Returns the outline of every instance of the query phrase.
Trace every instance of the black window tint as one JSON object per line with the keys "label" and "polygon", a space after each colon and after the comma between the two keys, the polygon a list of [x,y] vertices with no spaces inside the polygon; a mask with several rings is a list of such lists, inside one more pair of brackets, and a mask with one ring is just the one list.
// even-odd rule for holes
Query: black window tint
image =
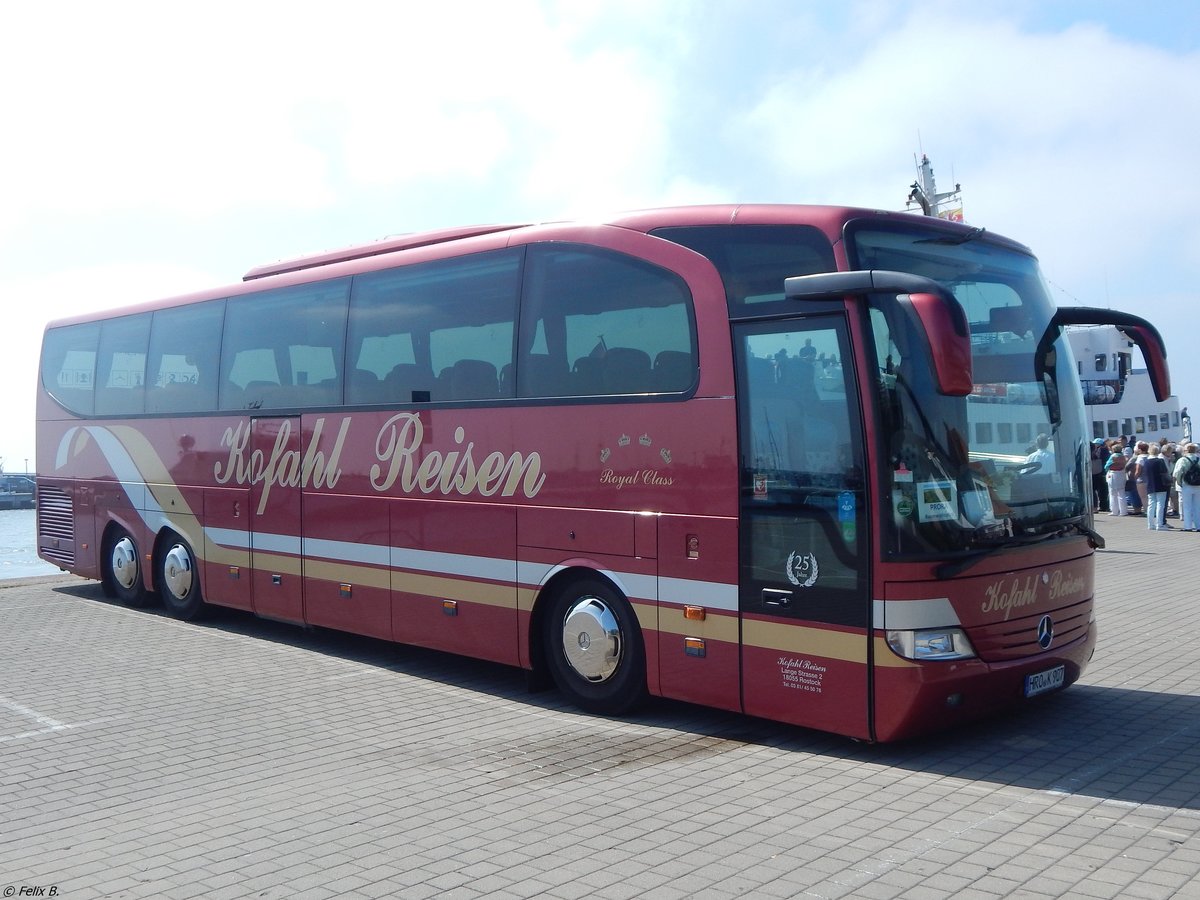
{"label": "black window tint", "polygon": [[690,294],[683,280],[669,271],[617,253],[572,245],[549,244],[530,247],[518,366],[518,397],[542,397],[686,392],[696,382],[697,366]]}
{"label": "black window tint", "polygon": [[716,226],[669,227],[655,230],[654,235],[687,247],[707,257],[717,269],[724,283],[731,316],[744,315],[752,310],[746,308],[784,300],[784,281],[787,277],[836,271],[837,267],[831,245],[822,232],[810,226],[772,225],[722,225]]}
{"label": "black window tint", "polygon": [[43,388],[67,409],[80,414],[89,415],[94,412],[95,382],[95,365],[100,332],[100,324],[84,324],[51,329],[45,333],[42,352],[41,371]]}
{"label": "black window tint", "polygon": [[514,323],[521,268],[521,252],[504,250],[379,271],[355,277],[348,338],[350,372],[347,381],[346,402],[352,404],[397,403],[493,399],[512,396],[511,382]]}
{"label": "black window tint", "polygon": [[224,311],[224,300],[157,311],[153,314],[147,368],[146,410],[151,413],[189,412],[217,409],[221,330]]}
{"label": "black window tint", "polygon": [[233,298],[227,301],[221,362],[220,407],[224,409],[295,408],[335,405],[341,403],[345,321],[349,279],[339,279]]}
{"label": "black window tint", "polygon": [[100,340],[96,364],[96,384],[95,411],[97,415],[141,414],[144,410],[146,354],[150,325],[150,314],[145,314],[107,320],[101,324]]}

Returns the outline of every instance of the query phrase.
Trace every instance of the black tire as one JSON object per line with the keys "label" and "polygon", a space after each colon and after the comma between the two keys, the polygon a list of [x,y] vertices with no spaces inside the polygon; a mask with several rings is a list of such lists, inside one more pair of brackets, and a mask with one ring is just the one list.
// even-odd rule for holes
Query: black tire
{"label": "black tire", "polygon": [[130,607],[144,607],[153,601],[153,596],[145,590],[140,563],[140,552],[134,539],[124,528],[115,527],[110,532],[103,545],[102,576],[102,586],[105,594]]}
{"label": "black tire", "polygon": [[607,715],[620,715],[636,707],[646,697],[646,666],[644,646],[636,616],[629,602],[608,582],[599,578],[584,578],[570,582],[553,598],[543,633],[545,656],[550,673],[562,693],[574,704],[587,711]]}
{"label": "black tire", "polygon": [[173,617],[187,621],[195,620],[204,614],[208,607],[203,600],[197,563],[193,552],[185,540],[174,533],[169,533],[166,537],[159,556],[157,584],[166,611]]}

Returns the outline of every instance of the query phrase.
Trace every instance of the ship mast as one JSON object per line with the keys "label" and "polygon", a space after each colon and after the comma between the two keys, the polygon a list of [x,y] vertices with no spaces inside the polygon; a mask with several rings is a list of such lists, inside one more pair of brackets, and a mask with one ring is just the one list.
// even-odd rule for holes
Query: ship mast
{"label": "ship mast", "polygon": [[[956,183],[952,191],[938,193],[931,163],[927,155],[923,153],[917,167],[917,180],[913,182],[906,204],[907,208],[918,204],[924,215],[944,218],[956,221],[963,221],[961,202],[961,185]],[[952,201],[958,205],[943,210],[942,204]]]}

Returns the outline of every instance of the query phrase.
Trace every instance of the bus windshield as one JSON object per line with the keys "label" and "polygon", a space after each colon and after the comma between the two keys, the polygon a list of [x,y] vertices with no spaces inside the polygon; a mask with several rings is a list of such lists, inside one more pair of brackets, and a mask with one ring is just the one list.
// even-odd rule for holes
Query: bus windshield
{"label": "bus windshield", "polygon": [[1088,521],[1088,446],[1072,356],[1063,336],[1047,332],[1054,309],[1034,258],[1016,245],[987,238],[982,232],[948,234],[917,222],[885,228],[874,226],[851,231],[855,268],[898,270],[935,279],[952,291],[965,311],[970,330],[974,386],[968,397],[945,396],[937,391],[930,366],[928,343],[898,308],[895,295],[872,297],[870,314],[881,401],[880,458],[884,471],[884,543],[893,556],[934,555],[1038,539]]}

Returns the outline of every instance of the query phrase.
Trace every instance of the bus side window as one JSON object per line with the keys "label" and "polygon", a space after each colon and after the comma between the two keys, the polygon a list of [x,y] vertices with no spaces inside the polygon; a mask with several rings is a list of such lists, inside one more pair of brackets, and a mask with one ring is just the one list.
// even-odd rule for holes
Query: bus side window
{"label": "bus side window", "polygon": [[493,400],[511,394],[511,378],[501,378],[502,373],[512,373],[513,336],[522,254],[519,250],[500,250],[376,271],[355,277],[350,305],[348,340],[353,377],[347,385],[346,402],[352,404]]}
{"label": "bus side window", "polygon": [[351,280],[342,278],[284,288],[230,299],[227,303],[221,364],[222,390],[220,400],[221,409],[298,408],[334,405],[341,403],[344,360],[346,307]]}
{"label": "bus side window", "polygon": [[97,322],[49,329],[44,337],[41,365],[41,378],[45,390],[66,408],[78,414],[89,415],[94,413],[94,386],[97,350],[101,328]]}
{"label": "bus side window", "polygon": [[219,300],[194,305],[160,310],[153,314],[148,351],[146,409],[147,413],[166,413],[208,411],[217,409],[221,330],[224,313],[225,301]]}
{"label": "bus side window", "polygon": [[102,323],[97,359],[95,411],[97,415],[118,415],[139,414],[144,412],[144,388],[147,347],[150,324],[150,314],[144,314],[108,320]]}
{"label": "bus side window", "polygon": [[557,243],[529,247],[521,334],[518,339],[517,396],[530,397],[631,395],[684,392],[696,383],[698,371],[690,297],[686,284],[670,271],[609,250]]}

